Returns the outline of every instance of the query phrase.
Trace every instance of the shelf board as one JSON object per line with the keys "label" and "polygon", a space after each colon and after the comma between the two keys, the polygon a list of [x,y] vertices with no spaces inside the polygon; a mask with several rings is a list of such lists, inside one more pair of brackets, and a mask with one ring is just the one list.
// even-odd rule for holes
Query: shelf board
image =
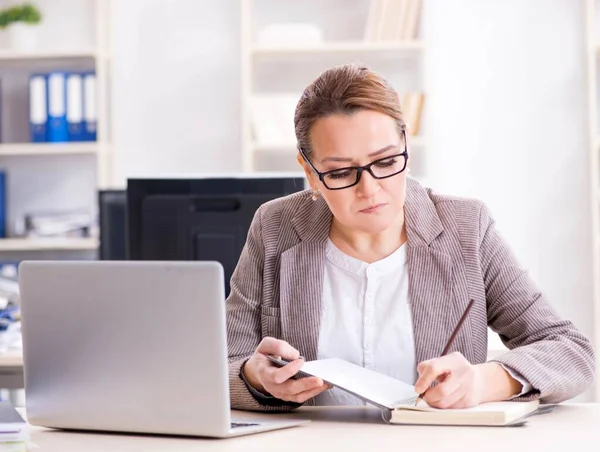
{"label": "shelf board", "polygon": [[55,250],[94,250],[98,248],[99,242],[97,238],[6,238],[0,240],[0,251],[32,251]]}
{"label": "shelf board", "polygon": [[54,155],[87,154],[96,154],[98,150],[98,142],[70,142],[68,143],[12,143],[0,144],[0,156],[31,156]]}
{"label": "shelf board", "polygon": [[[269,153],[289,153],[296,152],[296,143],[272,143],[266,144],[254,143],[251,147],[252,152]],[[420,148],[426,146],[426,138],[420,135],[416,135],[418,136],[409,137],[409,146],[411,147]]]}
{"label": "shelf board", "polygon": [[14,367],[19,368],[23,366],[23,355],[22,350],[9,349],[9,350],[3,353],[0,353],[0,368],[10,368]]}
{"label": "shelf board", "polygon": [[47,51],[25,52],[21,52],[9,50],[0,50],[0,60],[16,61],[29,60],[65,59],[82,58],[96,58],[96,52],[89,50],[65,51]]}
{"label": "shelf board", "polygon": [[274,45],[257,45],[251,49],[251,53],[255,55],[293,54],[328,53],[351,53],[374,52],[388,51],[401,52],[408,52],[421,51],[425,49],[425,44],[421,41],[412,40],[408,41],[385,41],[379,42],[357,41],[346,41],[322,43],[323,44],[289,46],[289,45],[278,46]]}

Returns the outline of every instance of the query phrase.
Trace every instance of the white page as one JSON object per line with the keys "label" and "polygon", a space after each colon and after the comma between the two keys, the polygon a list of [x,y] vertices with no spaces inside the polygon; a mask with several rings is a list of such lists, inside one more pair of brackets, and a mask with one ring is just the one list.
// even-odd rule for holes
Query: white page
{"label": "white page", "polygon": [[418,394],[414,391],[414,386],[380,373],[362,367],[337,358],[305,362],[301,370],[306,373],[317,377],[341,389],[345,390],[374,404],[392,409],[397,406],[414,402]]}

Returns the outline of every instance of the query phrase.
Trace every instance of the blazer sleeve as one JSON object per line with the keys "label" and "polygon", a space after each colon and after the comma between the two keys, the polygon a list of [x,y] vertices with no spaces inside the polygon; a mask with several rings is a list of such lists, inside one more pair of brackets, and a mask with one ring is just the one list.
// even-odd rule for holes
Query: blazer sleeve
{"label": "blazer sleeve", "polygon": [[488,320],[489,327],[498,334],[509,351],[491,360],[499,363],[523,376],[533,389],[528,393],[514,399],[519,400],[539,398],[542,403],[558,403],[579,395],[592,383],[595,371],[595,361],[594,352],[589,340],[569,321],[561,318],[532,281],[525,270],[521,268],[511,250],[495,228],[495,222],[486,207],[482,206],[480,213],[480,261],[486,289]]}
{"label": "blazer sleeve", "polygon": [[231,408],[243,410],[266,411],[288,411],[300,405],[289,403],[267,395],[263,395],[249,387],[242,375],[241,370],[244,364],[254,353],[262,338],[261,321],[261,305],[263,285],[263,275],[265,254],[262,238],[261,216],[262,207],[257,210],[250,226],[246,242],[230,281],[230,293],[226,301],[226,315],[228,350],[229,385]]}

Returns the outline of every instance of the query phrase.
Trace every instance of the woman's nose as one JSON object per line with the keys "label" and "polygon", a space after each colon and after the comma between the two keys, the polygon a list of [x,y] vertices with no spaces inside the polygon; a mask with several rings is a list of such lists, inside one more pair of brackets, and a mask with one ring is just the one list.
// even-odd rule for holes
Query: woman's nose
{"label": "woman's nose", "polygon": [[358,190],[360,195],[364,197],[369,198],[376,194],[380,187],[379,181],[372,176],[367,170],[362,172],[358,186]]}

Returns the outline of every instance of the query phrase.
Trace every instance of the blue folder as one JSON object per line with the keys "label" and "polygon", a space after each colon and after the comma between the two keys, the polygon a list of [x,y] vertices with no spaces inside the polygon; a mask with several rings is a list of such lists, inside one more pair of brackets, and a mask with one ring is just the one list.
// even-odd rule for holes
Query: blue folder
{"label": "blue folder", "polygon": [[50,72],[47,76],[48,109],[47,142],[64,142],[68,141],[68,128],[66,114],[67,93],[66,84],[66,78],[67,74],[64,72]]}

